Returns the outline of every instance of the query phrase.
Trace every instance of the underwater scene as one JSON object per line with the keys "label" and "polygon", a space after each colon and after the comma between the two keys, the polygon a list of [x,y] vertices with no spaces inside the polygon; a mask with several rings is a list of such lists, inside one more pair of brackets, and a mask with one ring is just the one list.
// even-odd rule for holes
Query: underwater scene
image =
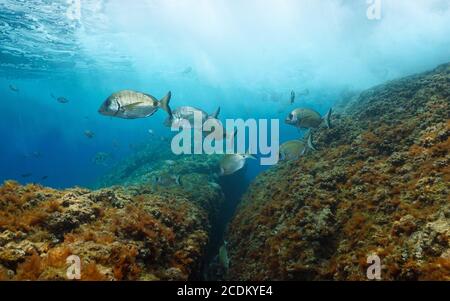
{"label": "underwater scene", "polygon": [[450,280],[450,0],[72,0],[0,0],[0,252],[0,280],[183,281],[349,281]]}

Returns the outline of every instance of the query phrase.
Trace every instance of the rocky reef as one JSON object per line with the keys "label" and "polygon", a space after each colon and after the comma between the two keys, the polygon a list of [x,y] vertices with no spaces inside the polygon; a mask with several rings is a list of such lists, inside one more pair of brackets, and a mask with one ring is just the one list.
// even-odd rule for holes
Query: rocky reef
{"label": "rocky reef", "polygon": [[139,147],[131,157],[118,164],[91,189],[77,188],[58,190],[32,184],[24,186],[12,181],[5,182],[0,188],[0,280],[67,280],[68,257],[75,255],[81,259],[81,280],[197,280],[202,279],[255,280],[367,280],[368,256],[377,255],[381,261],[381,276],[383,280],[450,280],[450,118],[450,63],[429,72],[390,82],[354,96],[332,117],[332,129],[322,127],[312,132],[317,150],[295,160],[283,162],[258,176],[246,193],[227,229],[225,251],[214,258],[221,243],[224,213],[235,209],[224,201],[236,197],[245,182],[242,175],[218,179],[218,156],[174,156],[164,140]]}
{"label": "rocky reef", "polygon": [[140,146],[133,155],[113,167],[111,171],[98,181],[93,188],[96,189],[118,185],[126,187],[133,186],[140,186],[146,189],[150,189],[155,193],[168,193],[187,198],[206,211],[212,224],[216,224],[218,219],[219,213],[224,201],[224,197],[217,174],[219,170],[218,164],[220,157],[216,155],[175,156],[170,149],[170,142],[166,141],[160,141],[160,143],[154,142]]}
{"label": "rocky reef", "polygon": [[293,161],[281,163],[258,177],[251,185],[228,228],[228,252],[231,262],[227,279],[240,280],[367,280],[368,256],[377,255],[382,260],[381,276],[383,280],[450,280],[450,154],[450,63],[429,72],[390,82],[361,93],[346,104],[344,109],[333,116],[331,129],[321,128],[313,133],[318,151]]}
{"label": "rocky reef", "polygon": [[[62,190],[56,190],[36,185],[21,186],[14,182],[7,182],[0,186],[0,280],[67,280],[67,258],[73,254],[81,259],[81,280],[179,280],[200,279],[211,232],[224,198],[220,187],[211,171],[217,164],[213,157],[200,160],[189,157],[170,160],[163,156],[156,159],[151,150],[145,148],[133,157],[121,164],[113,174],[106,176],[96,190],[77,188]],[[151,167],[144,164],[147,155],[153,158]],[[122,186],[99,187],[113,185],[114,181],[127,183]]]}

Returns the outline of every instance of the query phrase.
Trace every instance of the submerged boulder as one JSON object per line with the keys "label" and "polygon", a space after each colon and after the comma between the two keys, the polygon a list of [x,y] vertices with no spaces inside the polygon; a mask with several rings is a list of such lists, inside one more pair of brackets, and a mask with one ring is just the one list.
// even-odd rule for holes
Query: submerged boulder
{"label": "submerged boulder", "polygon": [[340,112],[334,116],[332,129],[320,128],[313,134],[318,151],[294,161],[284,162],[262,174],[252,183],[227,230],[228,252],[231,262],[228,278],[235,280],[367,280],[368,256],[375,255],[381,259],[381,279],[386,280],[450,280],[450,166],[450,63],[429,72],[390,82],[361,93]]}

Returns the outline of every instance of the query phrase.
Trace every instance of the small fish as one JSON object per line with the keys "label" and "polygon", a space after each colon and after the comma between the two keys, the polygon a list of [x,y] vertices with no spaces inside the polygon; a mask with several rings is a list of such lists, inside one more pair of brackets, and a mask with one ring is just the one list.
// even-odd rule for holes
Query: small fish
{"label": "small fish", "polygon": [[150,135],[154,135],[155,134],[154,130],[150,129],[149,128],[148,132]]}
{"label": "small fish", "polygon": [[92,162],[98,165],[101,165],[106,166],[108,161],[111,157],[112,156],[108,153],[104,152],[98,152],[94,157],[92,160]]}
{"label": "small fish", "polygon": [[330,118],[331,120],[332,109],[329,110],[327,114],[323,118],[318,112],[314,111],[315,110],[299,108],[294,110],[289,114],[285,120],[285,123],[296,127],[299,129],[307,129],[316,128],[320,126],[324,121],[328,128],[331,128]]}
{"label": "small fish", "polygon": [[247,159],[257,159],[253,156],[248,154],[227,154],[221,159],[220,164],[220,175],[223,176],[229,175],[233,174],[241,169],[245,166],[246,160]]}
{"label": "small fish", "polygon": [[62,97],[58,97],[57,100],[57,101],[62,104],[66,104],[70,102],[69,101],[67,98],[60,96]]}
{"label": "small fish", "polygon": [[153,179],[153,184],[161,186],[172,186],[176,185],[181,186],[181,176],[177,175],[162,174],[162,175],[155,176]]}
{"label": "small fish", "polygon": [[32,153],[32,156],[37,159],[41,158],[42,157],[42,153],[38,151],[36,151]]}
{"label": "small fish", "polygon": [[172,166],[176,164],[177,163],[173,160],[166,160],[164,161],[166,165]]}
{"label": "small fish", "polygon": [[146,94],[129,90],[125,90],[113,94],[107,98],[100,108],[99,113],[106,116],[110,116],[125,119],[133,119],[150,117],[160,108],[167,112],[172,117],[172,112],[169,106],[169,104],[171,97],[171,91],[164,98],[159,101],[154,97],[148,94]]}
{"label": "small fish", "polygon": [[41,180],[47,180],[48,178],[48,176],[45,176],[41,177]]}
{"label": "small fish", "polygon": [[19,93],[19,89],[15,86],[11,84],[10,83],[9,88],[10,90],[17,93],[18,91]]}
{"label": "small fish", "polygon": [[230,264],[230,260],[228,256],[227,247],[228,243],[225,241],[224,240],[224,244],[220,247],[218,256],[220,264],[224,267],[226,271],[228,271]]}
{"label": "small fish", "polygon": [[84,134],[87,138],[91,139],[95,137],[95,133],[89,130],[86,130],[84,133]]}
{"label": "small fish", "polygon": [[296,92],[292,90],[291,93],[290,100],[290,104],[294,104],[296,95],[295,93]]}
{"label": "small fish", "polygon": [[302,156],[309,150],[316,150],[312,143],[312,135],[308,133],[308,137],[304,140],[294,140],[283,143],[280,147],[279,152],[280,156],[280,160],[286,160],[288,161],[297,159]]}
{"label": "small fish", "polygon": [[22,174],[21,177],[24,178],[28,178],[32,176],[32,173],[24,173],[26,174]]}
{"label": "small fish", "polygon": [[184,121],[188,121],[192,128],[195,128],[194,116],[198,115],[202,117],[201,123],[202,127],[205,121],[211,118],[217,119],[220,113],[220,107],[212,114],[210,115],[204,111],[200,109],[193,107],[187,106],[183,106],[178,108],[173,111],[171,116],[168,117],[164,123],[166,127],[181,127]]}
{"label": "small fish", "polygon": [[188,67],[181,72],[182,75],[186,75],[190,74],[193,70],[193,69],[192,67]]}

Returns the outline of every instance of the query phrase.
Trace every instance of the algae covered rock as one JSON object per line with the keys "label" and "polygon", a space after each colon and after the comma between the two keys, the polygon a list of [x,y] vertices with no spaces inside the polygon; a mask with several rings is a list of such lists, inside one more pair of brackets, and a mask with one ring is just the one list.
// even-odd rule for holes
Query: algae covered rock
{"label": "algae covered rock", "polygon": [[[138,194],[144,191],[159,194],[168,194],[180,196],[186,196],[206,211],[212,224],[216,224],[220,210],[224,201],[224,197],[217,174],[219,172],[218,163],[220,159],[220,155],[197,155],[193,156],[189,155],[175,156],[168,145],[171,145],[166,140],[163,144],[155,143],[146,144],[139,148],[133,155],[119,163],[106,175],[97,182],[96,188],[103,188],[118,185],[126,188],[130,191],[135,190],[133,193]],[[120,201],[115,200],[118,206],[122,206],[123,199]],[[109,197],[117,199],[114,195]]]}
{"label": "algae covered rock", "polygon": [[155,143],[142,146],[130,157],[121,162],[96,185],[97,190],[77,188],[56,190],[34,185],[21,186],[14,182],[7,182],[0,186],[0,278],[14,280],[67,280],[66,272],[69,266],[66,259],[73,255],[78,256],[81,264],[81,280],[180,280],[199,279],[212,230],[216,222],[225,197],[215,175],[217,156],[194,157],[190,156],[178,157],[173,156],[165,143]]}
{"label": "algae covered rock", "polygon": [[108,188],[97,191],[82,189],[54,190],[35,185],[22,186],[13,182],[6,182],[0,189],[0,270],[1,279],[18,280],[61,280],[68,279],[66,273],[69,266],[66,261],[69,256],[75,255],[79,257],[81,262],[81,280],[190,280],[200,268],[208,240],[210,228],[207,211],[183,195],[147,191],[143,188],[133,187],[127,189],[120,187]]}
{"label": "algae covered rock", "polygon": [[450,63],[429,72],[394,81],[363,92],[334,117],[332,129],[320,128],[314,134],[318,151],[293,162],[282,163],[261,175],[252,183],[228,229],[227,235],[229,254],[231,262],[228,278],[236,280],[367,280],[368,256],[375,254],[382,260],[382,280],[450,280],[450,213],[450,169],[449,165],[450,135]]}

